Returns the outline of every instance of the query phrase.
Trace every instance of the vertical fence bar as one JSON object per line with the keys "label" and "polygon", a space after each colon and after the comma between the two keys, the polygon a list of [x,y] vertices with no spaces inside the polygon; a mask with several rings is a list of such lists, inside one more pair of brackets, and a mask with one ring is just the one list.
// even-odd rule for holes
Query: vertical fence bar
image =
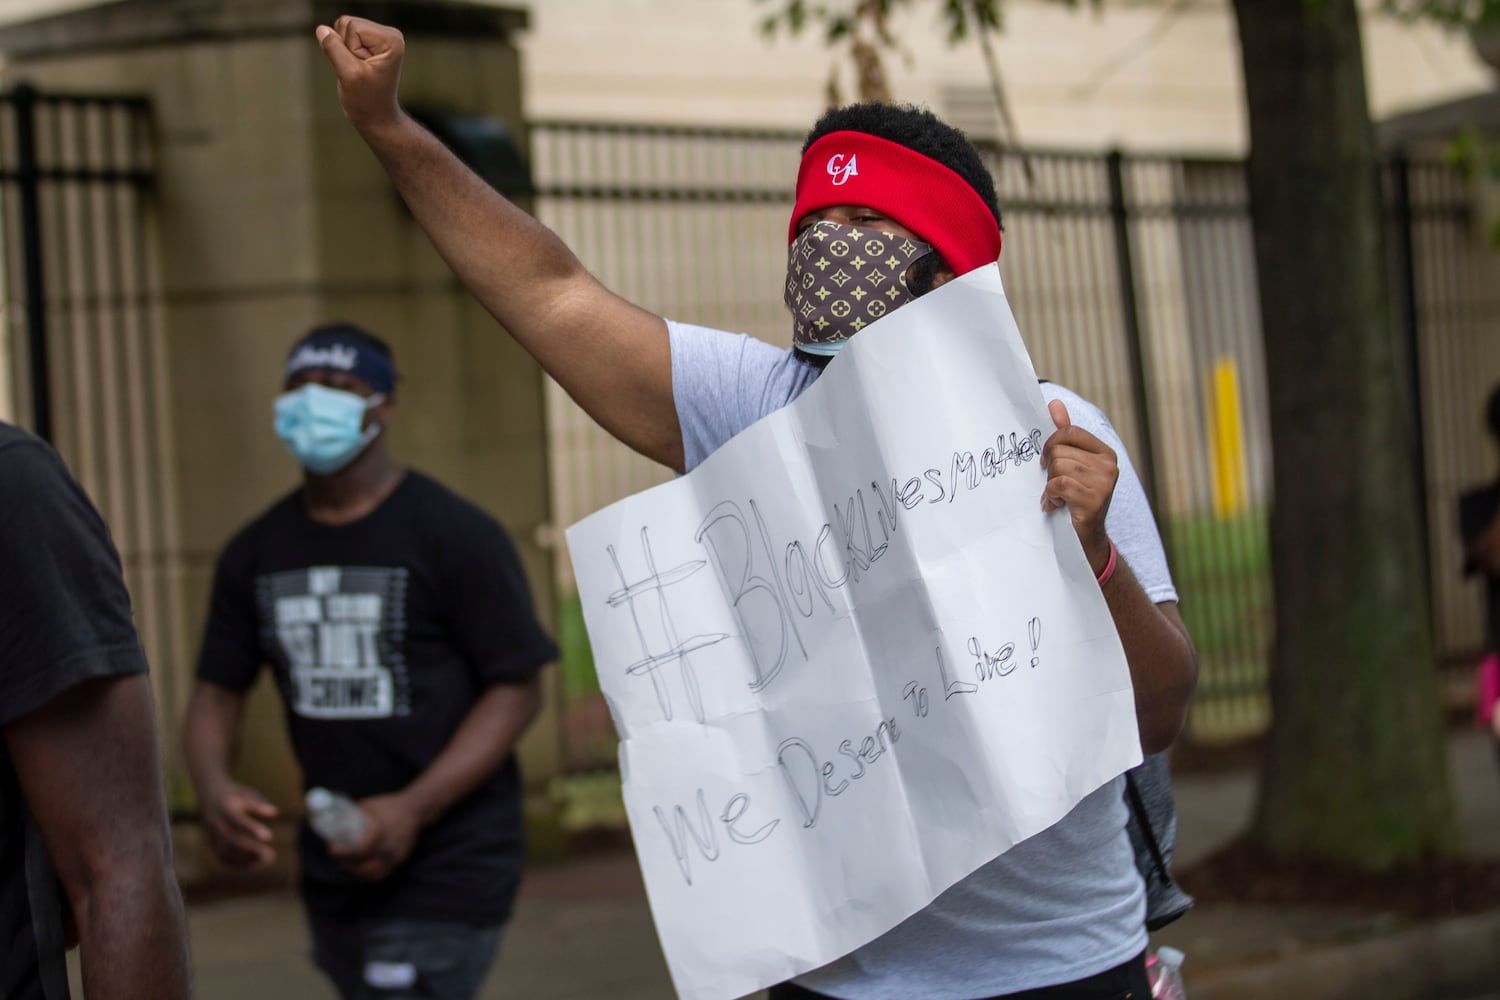
{"label": "vertical fence bar", "polygon": [[1143,337],[1136,286],[1123,172],[1124,157],[1121,151],[1113,150],[1106,157],[1110,206],[1120,287],[1122,313],[1126,329],[1126,346],[1130,366],[1131,394],[1138,421],[1139,454],[1134,456],[1164,544],[1170,557],[1169,533],[1164,530],[1152,418],[1149,405],[1148,374],[1145,363]]}
{"label": "vertical fence bar", "polygon": [[23,294],[26,305],[32,432],[50,442],[53,436],[47,325],[45,301],[40,214],[40,181],[36,137],[36,116],[37,93],[30,85],[20,84],[11,92],[16,136],[18,192],[20,217]]}
{"label": "vertical fence bar", "polygon": [[1395,313],[1404,354],[1405,375],[1415,430],[1410,439],[1410,456],[1417,493],[1416,498],[1420,527],[1419,538],[1421,563],[1426,576],[1429,619],[1435,627],[1437,621],[1433,580],[1429,501],[1426,454],[1426,425],[1422,386],[1421,351],[1416,286],[1409,157],[1399,148],[1389,159],[1391,212],[1392,264],[1394,276]]}

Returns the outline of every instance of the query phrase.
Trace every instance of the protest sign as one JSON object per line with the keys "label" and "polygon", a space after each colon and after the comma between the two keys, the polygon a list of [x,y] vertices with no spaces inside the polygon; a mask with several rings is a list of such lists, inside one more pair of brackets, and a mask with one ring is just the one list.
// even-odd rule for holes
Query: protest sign
{"label": "protest sign", "polygon": [[1041,449],[1053,427],[994,266],[952,281],[862,331],[802,397],[739,434],[686,476],[610,506],[571,527],[568,539],[600,682],[619,733],[626,806],[663,948],[679,994],[694,1000],[728,1000],[825,964],[867,943],[1018,842],[1054,824],[1086,795],[1140,760],[1131,684],[1116,629],[1066,513],[1043,514]]}

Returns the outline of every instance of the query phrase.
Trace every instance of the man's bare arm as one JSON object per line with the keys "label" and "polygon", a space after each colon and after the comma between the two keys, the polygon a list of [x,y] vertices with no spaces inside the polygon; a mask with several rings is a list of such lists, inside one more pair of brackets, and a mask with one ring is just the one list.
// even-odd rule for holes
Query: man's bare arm
{"label": "man's bare arm", "polygon": [[70,903],[78,929],[85,995],[91,1000],[180,1000],[189,996],[189,960],[183,906],[172,868],[170,842],[151,691],[145,674],[87,680],[4,728],[4,737],[29,808],[35,818]]}
{"label": "man's bare arm", "polygon": [[197,682],[190,699],[183,729],[184,759],[196,792],[204,826],[210,845],[222,861],[232,867],[258,869],[269,867],[276,859],[269,822],[278,816],[278,810],[255,790],[239,784],[232,779],[231,767],[244,709],[245,695],[202,680]]}
{"label": "man's bare arm", "polygon": [[363,799],[359,803],[367,818],[366,833],[358,843],[345,847],[332,847],[329,852],[359,877],[375,881],[386,877],[409,856],[422,829],[438,821],[453,805],[490,777],[510,754],[540,709],[540,682],[534,678],[523,684],[493,684],[480,695],[445,747],[416,780],[399,792]]}
{"label": "man's bare arm", "polygon": [[541,708],[540,681],[534,678],[521,684],[495,684],[486,689],[460,725],[443,751],[402,794],[424,825],[433,822],[494,772],[514,750],[524,732],[535,719]]}
{"label": "man's bare arm", "polygon": [[1197,657],[1186,626],[1175,602],[1152,603],[1123,561],[1119,561],[1112,579],[1102,588],[1120,637],[1130,670],[1143,753],[1163,752],[1173,744],[1185,725],[1198,674]]}
{"label": "man's bare arm", "polygon": [[399,31],[364,19],[341,17],[332,28],[320,27],[317,36],[337,75],[341,103],[346,114],[395,182],[396,187],[442,257],[486,309],[599,424],[635,450],[678,471],[683,467],[683,446],[672,393],[670,351],[665,321],[610,292],[591,275],[555,234],[498,194],[398,106],[398,81],[405,43]]}

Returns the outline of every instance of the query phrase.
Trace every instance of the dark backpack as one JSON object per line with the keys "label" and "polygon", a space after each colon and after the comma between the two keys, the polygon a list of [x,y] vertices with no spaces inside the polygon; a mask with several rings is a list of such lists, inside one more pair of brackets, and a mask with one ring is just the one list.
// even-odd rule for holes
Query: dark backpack
{"label": "dark backpack", "polygon": [[1171,789],[1170,774],[1164,755],[1158,754],[1145,757],[1142,764],[1126,773],[1125,799],[1129,814],[1127,826],[1137,868],[1144,880],[1146,893],[1146,928],[1153,932],[1179,918],[1191,908],[1194,901],[1173,879],[1170,868],[1176,842],[1176,813]]}

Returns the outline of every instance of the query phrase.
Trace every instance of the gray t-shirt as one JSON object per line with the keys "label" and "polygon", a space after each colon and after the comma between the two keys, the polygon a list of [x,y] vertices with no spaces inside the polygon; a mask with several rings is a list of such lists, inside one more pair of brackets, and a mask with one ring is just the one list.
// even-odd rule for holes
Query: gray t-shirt
{"label": "gray t-shirt", "polygon": [[[1126,832],[1127,811],[1122,798],[1123,778],[1116,778],[1085,798],[1062,820],[978,869],[889,932],[842,958],[795,980],[801,986],[844,1000],[967,1000],[1054,985],[1093,975],[1127,961],[1145,948],[1144,893]],[[669,321],[674,394],[688,471],[744,428],[794,400],[820,375],[821,368],[800,355],[749,337]],[[1119,454],[1120,475],[1105,524],[1118,550],[1154,603],[1178,599],[1144,490],[1117,434],[1099,409],[1060,385],[1042,384],[1043,396],[1065,402],[1073,423],[1093,433]]]}

